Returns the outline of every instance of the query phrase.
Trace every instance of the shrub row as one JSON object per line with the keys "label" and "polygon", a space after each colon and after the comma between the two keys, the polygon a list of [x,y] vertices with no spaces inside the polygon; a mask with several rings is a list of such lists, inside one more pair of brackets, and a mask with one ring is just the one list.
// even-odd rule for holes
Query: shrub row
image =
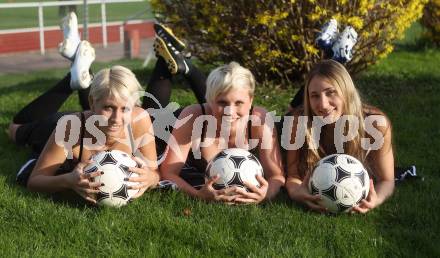
{"label": "shrub row", "polygon": [[166,23],[180,36],[189,43],[189,50],[201,60],[208,63],[228,62],[234,60],[251,69],[259,81],[272,81],[286,86],[301,83],[312,65],[323,58],[323,53],[315,46],[315,39],[323,23],[333,17],[343,26],[350,25],[356,29],[359,35],[354,57],[347,67],[352,74],[356,74],[390,53],[393,49],[392,41],[400,38],[411,23],[420,17],[427,0],[359,0],[355,1],[341,0],[332,1],[324,0],[240,0],[236,1],[224,0],[150,0],[159,21]]}

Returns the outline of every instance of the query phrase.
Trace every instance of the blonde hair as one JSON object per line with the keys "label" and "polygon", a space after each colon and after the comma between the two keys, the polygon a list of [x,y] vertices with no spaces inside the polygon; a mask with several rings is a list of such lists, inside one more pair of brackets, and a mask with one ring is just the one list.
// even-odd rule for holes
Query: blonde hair
{"label": "blonde hair", "polygon": [[207,88],[205,97],[208,102],[212,102],[216,97],[233,89],[248,89],[250,97],[254,97],[255,84],[255,80],[253,75],[250,70],[243,67],[236,62],[230,62],[230,63],[219,67],[213,70],[209,75],[206,82]]}
{"label": "blonde hair", "polygon": [[[361,140],[365,135],[364,117],[363,106],[358,92],[348,72],[342,64],[332,60],[324,60],[314,66],[308,75],[304,93],[304,113],[308,118],[308,122],[306,136],[306,145],[301,155],[302,164],[299,170],[303,173],[311,172],[318,161],[322,158],[328,155],[321,146],[317,149],[310,149],[309,146],[312,146],[312,123],[314,115],[311,108],[309,97],[309,87],[311,80],[317,76],[334,86],[338,94],[343,100],[343,115],[353,115],[359,119],[359,125],[356,137],[352,140],[344,143],[344,153],[355,157],[365,164],[366,151],[361,148]],[[347,124],[344,129],[346,135],[348,129]]]}
{"label": "blonde hair", "polygon": [[142,88],[132,71],[125,67],[116,65],[110,68],[103,69],[97,73],[94,77],[90,87],[89,98],[90,103],[94,103],[104,98],[109,97],[114,97],[114,98],[127,100],[139,106],[141,102],[140,101],[139,92],[142,91]]}

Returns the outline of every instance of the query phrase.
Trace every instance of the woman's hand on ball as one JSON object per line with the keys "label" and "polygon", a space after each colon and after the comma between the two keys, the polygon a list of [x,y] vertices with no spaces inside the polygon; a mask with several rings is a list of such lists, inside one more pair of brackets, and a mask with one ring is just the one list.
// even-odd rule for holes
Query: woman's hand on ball
{"label": "woman's hand on ball", "polygon": [[138,167],[134,167],[130,168],[130,171],[134,173],[138,174],[138,177],[133,177],[127,178],[127,181],[132,182],[136,182],[139,184],[129,186],[129,189],[139,190],[137,194],[132,197],[132,199],[135,199],[143,195],[144,192],[148,189],[156,186],[158,182],[159,179],[152,173],[147,169],[146,164],[143,160],[137,157],[132,157],[134,161],[136,161]]}
{"label": "woman's hand on ball", "polygon": [[377,206],[378,201],[376,190],[375,192],[374,184],[372,179],[370,179],[370,183],[369,194],[366,199],[361,200],[361,201],[358,206],[352,208],[352,212],[356,213],[360,213],[364,214],[366,213]]}
{"label": "woman's hand on ball", "polygon": [[131,177],[124,180],[131,182],[135,182],[138,184],[132,185],[131,185],[127,188],[135,190],[139,190],[137,194],[132,197],[134,199],[139,197],[142,196],[145,191],[150,188],[157,185],[157,180],[151,176],[151,173],[149,173],[148,169],[144,168],[131,167],[130,170],[132,172],[138,174],[138,177]]}
{"label": "woman's hand on ball", "polygon": [[319,195],[314,195],[310,194],[307,188],[303,183],[300,187],[298,187],[297,191],[293,197],[293,199],[304,204],[310,209],[314,211],[324,213],[322,212],[327,212],[326,208],[320,204],[321,198]]}
{"label": "woman's hand on ball", "polygon": [[236,197],[236,187],[231,187],[219,190],[214,190],[213,185],[219,178],[218,174],[210,179],[208,179],[204,186],[198,191],[198,197],[206,201],[215,201],[224,202],[228,204],[234,204],[234,201]]}
{"label": "woman's hand on ball", "polygon": [[261,175],[257,175],[256,178],[260,185],[260,187],[258,187],[248,182],[244,182],[244,184],[249,190],[248,192],[245,188],[237,187],[237,190],[235,191],[239,196],[236,197],[234,201],[238,204],[247,204],[258,203],[262,202],[265,198],[268,190],[268,182]]}
{"label": "woman's hand on ball", "polygon": [[310,193],[307,186],[308,186],[310,178],[310,175],[306,175],[306,176],[302,182],[296,189],[297,190],[293,191],[291,197],[296,201],[304,204],[310,209],[314,211],[323,213],[329,211],[320,203],[321,199],[322,198],[318,195],[314,195]]}
{"label": "woman's hand on ball", "polygon": [[79,163],[69,175],[71,189],[72,189],[82,197],[86,200],[92,203],[96,204],[95,195],[100,191],[96,189],[102,185],[98,182],[92,182],[91,179],[101,174],[101,171],[97,171],[90,173],[84,173],[84,168],[92,162],[88,161]]}
{"label": "woman's hand on ball", "polygon": [[304,202],[308,207],[310,209],[314,211],[324,213],[328,211],[326,207],[325,207],[320,204],[321,198],[319,195],[312,195],[308,193],[308,190],[307,193],[304,193],[303,198]]}

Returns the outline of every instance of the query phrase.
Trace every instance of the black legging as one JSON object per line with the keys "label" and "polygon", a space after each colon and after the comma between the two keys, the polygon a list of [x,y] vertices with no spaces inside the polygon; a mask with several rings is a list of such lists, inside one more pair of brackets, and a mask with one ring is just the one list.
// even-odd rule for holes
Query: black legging
{"label": "black legging", "polygon": [[[152,94],[156,98],[160,104],[162,108],[168,105],[170,101],[171,92],[172,86],[172,75],[169,71],[167,67],[166,63],[162,57],[159,57],[153,70],[153,72],[146,89],[148,93]],[[187,59],[186,62],[189,68],[189,72],[186,74],[184,74],[184,78],[188,81],[189,85],[193,91],[199,103],[201,104],[206,102],[205,98],[206,88],[206,76],[199,70]],[[142,105],[143,109],[152,108],[159,108],[156,102],[148,97],[144,97]]]}
{"label": "black legging", "polygon": [[[172,76],[167,67],[166,63],[162,57],[159,57],[154,68],[146,89],[147,93],[151,94],[156,100],[146,96],[143,99],[142,108],[146,109],[151,108],[157,109],[160,108],[164,108],[169,105],[172,87]],[[201,104],[206,102],[205,98],[206,88],[206,76],[194,66],[193,66],[189,60],[185,60],[189,68],[189,72],[183,76],[187,81],[194,93],[199,103]],[[167,140],[162,139],[156,135],[155,139],[157,152],[160,156],[165,150],[167,145]],[[177,118],[182,110],[182,107],[174,112],[174,116]],[[155,128],[155,132],[159,132],[162,128]],[[152,115],[153,126],[158,126],[154,122],[154,118]],[[171,126],[168,130],[171,134],[172,128]],[[161,105],[159,107],[157,102]]]}
{"label": "black legging", "polygon": [[[70,87],[70,72],[66,76],[53,87],[34,100],[19,111],[13,118],[13,122],[17,124],[24,124],[36,121],[40,119],[56,113],[65,101],[73,92]],[[90,89],[88,88],[83,90],[78,90],[78,94],[81,105],[84,111],[90,109],[88,101],[88,97]]]}
{"label": "black legging", "polygon": [[302,105],[303,104],[304,86],[302,86],[297,92],[293,98],[292,99],[290,103],[290,105],[292,108],[296,108]]}
{"label": "black legging", "polygon": [[[70,87],[70,73],[69,73],[53,87],[34,100],[19,111],[13,118],[13,122],[17,124],[23,124],[17,129],[15,139],[16,143],[20,145],[26,145],[30,146],[33,152],[32,156],[38,156],[41,152],[60,118],[64,115],[73,112],[58,112],[59,109],[65,101],[73,92]],[[89,88],[82,90],[78,90],[78,94],[81,107],[85,110],[90,110],[88,100]]]}

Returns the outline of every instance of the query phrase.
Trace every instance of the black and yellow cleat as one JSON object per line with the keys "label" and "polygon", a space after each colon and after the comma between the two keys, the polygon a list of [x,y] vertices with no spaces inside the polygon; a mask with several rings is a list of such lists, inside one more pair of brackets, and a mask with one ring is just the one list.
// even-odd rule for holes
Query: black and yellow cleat
{"label": "black and yellow cleat", "polygon": [[157,37],[161,38],[168,46],[172,46],[173,47],[180,52],[185,49],[185,45],[180,39],[175,36],[171,29],[159,23],[155,23],[154,25],[154,29],[157,35]]}
{"label": "black and yellow cleat", "polygon": [[189,68],[188,67],[182,54],[176,49],[172,46],[167,45],[162,38],[158,37],[156,37],[153,47],[156,54],[156,56],[161,57],[164,59],[171,74],[175,74],[182,73],[182,74],[187,73]]}

